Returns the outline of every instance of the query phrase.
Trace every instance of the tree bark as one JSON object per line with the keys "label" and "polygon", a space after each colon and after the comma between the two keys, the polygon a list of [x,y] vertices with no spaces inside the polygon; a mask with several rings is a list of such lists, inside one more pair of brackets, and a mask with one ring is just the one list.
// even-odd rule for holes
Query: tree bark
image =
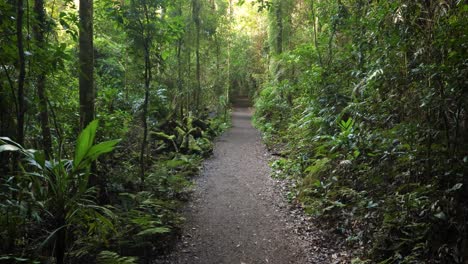
{"label": "tree bark", "polygon": [[[144,40],[145,74],[145,96],[144,100],[142,117],[143,129],[143,137],[140,154],[140,170],[141,188],[143,189],[144,184],[145,180],[146,168],[146,161],[145,156],[147,144],[148,130],[148,124],[147,120],[149,103],[150,93],[150,87],[152,79],[152,75],[151,54],[151,39],[152,37],[150,32],[144,32],[146,31],[143,27],[142,36]],[[146,4],[144,4],[144,13],[147,26],[150,22],[148,11],[149,12],[148,8]]]}
{"label": "tree bark", "polygon": [[221,55],[221,50],[220,43],[219,39],[218,34],[215,34],[215,38],[216,54],[216,74],[215,93],[217,97],[221,96],[223,92],[222,88],[221,84],[220,86],[222,76],[221,69],[221,63],[220,59]]}
{"label": "tree bark", "polygon": [[80,0],[79,9],[80,26],[79,29],[79,66],[80,70],[79,75],[80,110],[80,125],[81,129],[85,128],[94,118],[95,104],[94,72],[94,59],[93,36],[93,0]]}
{"label": "tree bark", "polygon": [[192,64],[191,66],[192,60],[192,52],[191,48],[188,46],[186,47],[187,51],[187,63],[187,67],[186,82],[189,88],[186,90],[188,90],[186,94],[186,100],[187,112],[195,110],[194,109],[194,104],[195,106],[193,99],[195,95],[195,94],[192,88],[191,90],[192,82],[192,78],[191,80],[192,74]]}
{"label": "tree bark", "polygon": [[56,264],[64,264],[65,259],[66,245],[66,231],[64,226],[66,225],[66,221],[65,221],[64,217],[60,217],[58,221],[57,226],[61,230],[58,230],[57,235],[55,242],[55,252]]}
{"label": "tree bark", "polygon": [[[228,38],[227,57],[227,82],[225,94],[224,118],[224,120],[228,120],[228,106],[230,101],[231,81],[231,37],[229,34]],[[231,27],[232,23],[232,20],[234,12],[233,5],[233,0],[229,0],[228,18],[229,32],[233,29]]]}
{"label": "tree bark", "polygon": [[199,109],[201,101],[201,75],[200,54],[200,23],[201,25],[200,16],[200,9],[201,9],[199,0],[194,0],[192,1],[193,9],[193,17],[195,25],[196,33],[196,53],[195,51],[196,57],[196,79],[197,81],[195,101],[196,109],[197,113],[200,109]]}
{"label": "tree bark", "polygon": [[[94,120],[95,116],[95,99],[96,93],[94,85],[94,55],[93,32],[93,0],[80,0],[79,7],[79,78],[80,127],[80,130],[84,129],[88,124]],[[90,174],[89,181],[89,186],[99,186],[98,198],[101,203],[105,201],[106,198],[104,194],[105,186],[105,179],[98,178],[96,174],[97,170],[96,162],[93,162],[91,168],[92,173]]]}
{"label": "tree bark", "polygon": [[[47,104],[46,87],[46,72],[43,67],[38,67],[37,84],[37,90],[39,101],[40,119],[42,134],[42,143],[46,157],[49,160],[52,156],[52,143]],[[34,34],[37,44],[38,49],[44,51],[45,47],[45,40],[44,36],[46,28],[46,21],[44,4],[44,0],[35,0],[34,5],[34,9],[37,21],[37,22],[33,28]]]}
{"label": "tree bark", "polygon": [[178,75],[177,82],[178,94],[177,99],[178,97],[180,101],[179,104],[180,117],[182,118],[184,114],[184,108],[183,91],[182,68],[182,59],[181,55],[182,49],[182,38],[180,38],[177,43],[177,69]]}
{"label": "tree bark", "polygon": [[313,23],[313,27],[314,35],[313,33],[314,39],[314,46],[315,46],[318,57],[318,58],[320,65],[320,66],[324,67],[323,66],[322,58],[318,43],[317,30],[317,26],[318,20],[316,16],[314,4],[314,0],[311,0],[311,8]]}
{"label": "tree bark", "polygon": [[277,32],[278,30],[276,37],[276,54],[282,54],[283,50],[283,22],[282,1],[277,1],[277,4],[275,12],[276,14]]}
{"label": "tree bark", "polygon": [[17,124],[17,142],[22,145],[24,144],[24,136],[25,138],[24,130],[24,126],[25,112],[26,112],[24,88],[26,72],[25,65],[25,59],[23,39],[23,25],[24,9],[23,11],[24,4],[24,0],[17,0],[16,36],[17,38],[18,60],[18,65],[17,65],[19,73],[18,80],[18,101]]}
{"label": "tree bark", "polygon": [[150,58],[149,47],[145,47],[145,95],[143,107],[142,121],[143,125],[143,138],[141,147],[140,158],[140,177],[142,186],[143,186],[145,179],[146,168],[145,155],[147,143],[148,129],[147,119],[149,102],[150,89],[150,85],[152,77]]}
{"label": "tree bark", "polygon": [[[177,83],[178,93],[179,93],[177,97],[179,101],[179,105],[180,117],[183,118],[184,112],[183,84],[182,73],[182,52],[183,38],[182,36],[178,39],[177,44],[177,70],[178,78]],[[177,15],[182,16],[182,5],[180,2],[177,11]]]}

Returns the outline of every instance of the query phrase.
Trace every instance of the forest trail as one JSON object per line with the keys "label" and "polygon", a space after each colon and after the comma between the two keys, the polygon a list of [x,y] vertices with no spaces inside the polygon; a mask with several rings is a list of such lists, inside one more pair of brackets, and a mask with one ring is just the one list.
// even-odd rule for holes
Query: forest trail
{"label": "forest trail", "polygon": [[304,242],[294,232],[289,220],[289,214],[283,209],[287,207],[280,194],[275,191],[275,181],[270,178],[270,169],[268,165],[268,154],[261,140],[260,133],[251,126],[251,111],[243,101],[240,107],[235,108],[232,117],[233,127],[217,140],[213,157],[205,162],[202,174],[198,180],[193,202],[187,209],[186,215],[187,221],[183,233],[183,238],[169,263],[199,263],[207,264],[236,263],[240,264],[275,263],[279,264],[296,263],[307,263]]}

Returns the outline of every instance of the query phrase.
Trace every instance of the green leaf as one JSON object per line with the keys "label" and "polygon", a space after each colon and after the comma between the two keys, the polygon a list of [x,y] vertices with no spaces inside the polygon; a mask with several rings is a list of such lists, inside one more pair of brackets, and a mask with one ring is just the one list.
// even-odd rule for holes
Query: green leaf
{"label": "green leaf", "polygon": [[433,216],[439,219],[444,220],[447,218],[444,212],[440,212],[436,214]]}
{"label": "green leaf", "polygon": [[15,152],[16,151],[20,150],[21,149],[16,146],[8,144],[5,144],[0,146],[0,152],[11,151]]}
{"label": "green leaf", "polygon": [[123,257],[114,252],[108,251],[103,251],[97,255],[96,263],[101,264],[133,264],[137,263],[137,258],[133,257]]}
{"label": "green leaf", "polygon": [[322,186],[322,183],[318,180],[317,180],[313,182],[313,187],[314,185],[317,189],[318,188]]}
{"label": "green leaf", "polygon": [[45,154],[43,151],[37,151],[33,153],[34,157],[34,161],[42,168],[45,168],[46,159]]}
{"label": "green leaf", "polygon": [[184,165],[188,163],[187,162],[183,160],[177,159],[174,159],[170,160],[166,162],[165,163],[166,166],[171,169],[174,169]]}
{"label": "green leaf", "polygon": [[175,139],[175,135],[169,135],[163,132],[151,132],[151,135],[155,136],[157,139],[168,140],[173,140]]}
{"label": "green leaf", "polygon": [[360,153],[360,151],[358,150],[354,150],[353,155],[354,159],[355,158],[359,157]]}
{"label": "green leaf", "polygon": [[7,261],[5,260],[13,261],[12,263],[18,262],[31,263],[39,263],[35,261],[31,261],[30,259],[23,258],[12,256],[0,256],[0,261]]}
{"label": "green leaf", "polygon": [[98,124],[98,120],[94,120],[81,132],[78,138],[76,147],[75,151],[75,155],[74,162],[75,166],[79,166],[79,165],[86,155],[89,149],[92,145],[94,141],[96,131]]}
{"label": "green leaf", "polygon": [[197,143],[197,142],[192,135],[189,135],[188,138],[188,146],[191,151],[194,151],[202,153],[203,151]]}
{"label": "green leaf", "polygon": [[458,183],[456,184],[451,188],[447,190],[445,191],[449,193],[455,191],[456,191],[462,188],[463,184],[462,183]]}
{"label": "green leaf", "polygon": [[23,148],[22,146],[11,139],[7,137],[0,137],[0,143],[11,145],[12,145],[20,149],[24,149]]}
{"label": "green leaf", "polygon": [[172,54],[167,50],[164,50],[161,54],[162,59],[165,60]]}
{"label": "green leaf", "polygon": [[170,229],[166,227],[156,227],[154,228],[150,228],[142,231],[137,234],[139,236],[149,236],[159,234],[169,233],[170,231]]}
{"label": "green leaf", "polygon": [[120,138],[116,140],[106,141],[98,144],[91,147],[85,156],[84,159],[88,159],[88,160],[92,161],[96,160],[99,156],[106,153],[111,152],[120,141]]}

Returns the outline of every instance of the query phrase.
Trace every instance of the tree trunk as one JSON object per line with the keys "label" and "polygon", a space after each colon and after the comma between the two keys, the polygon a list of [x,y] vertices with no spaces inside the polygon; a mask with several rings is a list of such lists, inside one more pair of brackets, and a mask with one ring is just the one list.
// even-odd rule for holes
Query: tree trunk
{"label": "tree trunk", "polygon": [[66,248],[66,228],[64,227],[66,224],[65,217],[60,217],[58,221],[57,222],[57,226],[59,229],[57,232],[55,243],[55,252],[56,264],[64,264]]}
{"label": "tree trunk", "polygon": [[311,8],[313,23],[313,27],[314,35],[313,33],[314,40],[314,44],[317,53],[320,66],[323,67],[322,57],[321,54],[318,43],[317,30],[318,19],[316,16],[314,4],[314,0],[311,0]]}
{"label": "tree trunk", "polygon": [[[224,120],[228,120],[228,107],[230,99],[229,97],[231,89],[231,36],[228,36],[227,55],[227,82],[225,94],[224,118]],[[231,26],[232,24],[233,12],[233,0],[229,0],[228,19],[229,31],[233,30],[232,29]]]}
{"label": "tree trunk", "polygon": [[[39,72],[37,76],[37,90],[39,101],[40,119],[42,134],[42,143],[47,159],[50,159],[52,156],[52,142],[49,122],[49,118],[47,106],[46,87],[46,72],[43,67],[39,67]],[[46,21],[44,5],[44,0],[35,0],[34,4],[34,9],[36,16],[37,21],[33,29],[35,38],[37,42],[38,49],[44,51],[45,47],[45,40],[44,35],[46,28]]]}
{"label": "tree trunk", "polygon": [[[79,16],[80,20],[79,25],[79,91],[80,113],[80,130],[84,129],[88,124],[94,120],[95,116],[95,98],[96,94],[94,84],[94,56],[93,33],[93,0],[80,0],[79,7]],[[100,186],[98,197],[101,202],[105,201],[105,196],[103,196],[105,185],[105,179],[98,179],[96,174],[97,170],[96,162],[93,162],[89,179],[89,185],[94,186]]]}
{"label": "tree trunk", "polygon": [[277,4],[275,12],[276,12],[277,33],[276,38],[276,47],[275,45],[276,50],[276,54],[281,54],[283,51],[283,20],[282,3],[281,1],[277,1]]}
{"label": "tree trunk", "polygon": [[191,60],[192,52],[190,47],[187,47],[187,72],[186,79],[188,88],[189,87],[187,92],[186,94],[186,98],[187,112],[189,111],[193,111],[194,109],[194,103],[193,99],[195,94],[192,88],[192,83],[191,79],[192,73]]}
{"label": "tree trunk", "polygon": [[[145,156],[147,144],[148,130],[148,122],[147,122],[149,102],[150,92],[150,87],[152,79],[152,67],[150,58],[151,54],[151,46],[152,44],[151,39],[152,37],[150,32],[146,32],[143,28],[142,35],[144,40],[144,44],[145,70],[145,96],[144,100],[142,117],[143,129],[143,136],[140,155],[140,171],[141,187],[143,190],[145,180],[146,168],[146,160]],[[147,25],[151,24],[150,23],[148,6],[144,3],[144,13]]]}
{"label": "tree trunk", "polygon": [[79,9],[80,24],[79,31],[79,69],[80,67],[79,80],[80,106],[80,125],[81,129],[85,128],[94,118],[95,89],[94,88],[94,61],[93,38],[93,0],[80,0]]}
{"label": "tree trunk", "polygon": [[201,75],[200,70],[201,72],[200,57],[200,8],[200,4],[199,0],[194,0],[192,1],[193,7],[193,18],[195,23],[196,33],[196,77],[197,83],[196,90],[195,103],[196,107],[195,111],[199,111],[200,104],[201,98]]}
{"label": "tree trunk", "polygon": [[24,144],[24,123],[26,108],[25,110],[24,86],[26,73],[25,64],[25,59],[23,41],[23,23],[24,9],[23,11],[24,1],[22,0],[17,0],[17,8],[16,29],[18,56],[18,65],[17,65],[19,73],[18,80],[18,101],[17,124],[17,142],[22,145]]}
{"label": "tree trunk", "polygon": [[141,147],[140,158],[140,174],[141,184],[143,188],[145,178],[146,168],[146,164],[145,155],[147,143],[148,129],[147,119],[149,102],[150,89],[150,85],[152,77],[150,58],[149,43],[145,43],[145,96],[144,100],[142,117],[143,129],[143,138]]}
{"label": "tree trunk", "polygon": [[[177,44],[177,70],[178,78],[177,83],[178,93],[179,93],[177,97],[179,101],[179,105],[180,117],[183,118],[184,112],[184,104],[183,91],[182,66],[182,52],[183,38],[182,36],[178,39]],[[177,15],[182,16],[182,6],[180,2],[177,11]]]}
{"label": "tree trunk", "polygon": [[221,82],[222,75],[221,70],[221,63],[220,59],[221,55],[221,49],[218,34],[215,34],[215,38],[216,54],[216,74],[215,93],[217,97],[221,96],[223,92]]}
{"label": "tree trunk", "polygon": [[177,82],[178,94],[177,98],[179,98],[179,103],[180,117],[182,118],[184,114],[184,106],[183,93],[182,88],[183,90],[182,70],[182,59],[181,55],[182,49],[182,38],[178,40],[177,49],[177,66],[178,78]]}

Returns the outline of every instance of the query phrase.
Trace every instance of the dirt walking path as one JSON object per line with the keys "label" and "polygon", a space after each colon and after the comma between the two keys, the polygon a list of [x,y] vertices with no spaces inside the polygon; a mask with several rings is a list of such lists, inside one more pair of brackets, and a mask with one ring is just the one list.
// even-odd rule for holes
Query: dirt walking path
{"label": "dirt walking path", "polygon": [[318,235],[314,235],[312,240],[305,239],[298,230],[306,231],[310,229],[297,221],[307,222],[302,218],[295,219],[283,198],[278,192],[278,185],[270,176],[270,170],[268,164],[268,154],[261,140],[260,133],[251,126],[251,111],[247,108],[237,108],[233,114],[233,127],[217,140],[213,157],[206,161],[202,174],[197,181],[197,188],[194,194],[194,199],[185,211],[187,222],[183,231],[183,236],[173,255],[164,263],[197,264],[249,264],[272,263],[277,264],[300,263],[333,263],[326,260],[330,255],[325,248],[314,254],[314,245]]}

